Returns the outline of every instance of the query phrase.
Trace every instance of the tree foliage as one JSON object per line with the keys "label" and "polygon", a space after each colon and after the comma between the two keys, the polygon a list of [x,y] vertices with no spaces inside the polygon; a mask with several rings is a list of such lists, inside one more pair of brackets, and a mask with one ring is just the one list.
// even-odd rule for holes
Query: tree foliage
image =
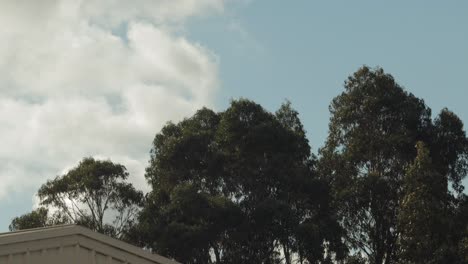
{"label": "tree foliage", "polygon": [[57,212],[51,215],[48,209],[44,207],[39,207],[31,212],[18,217],[14,218],[9,226],[9,231],[16,231],[20,230],[25,229],[37,228],[69,223],[68,218],[63,215],[59,212]]}
{"label": "tree foliage", "polygon": [[[78,165],[67,173],[43,184],[38,191],[38,196],[42,207],[30,213],[14,219],[11,225],[12,229],[19,229],[45,226],[60,223],[74,223],[82,225],[99,232],[115,237],[122,237],[134,222],[137,213],[142,203],[143,195],[141,191],[137,191],[131,184],[127,182],[128,174],[124,166],[110,161],[103,161],[92,158],[84,158]],[[51,216],[48,211],[56,211]]]}
{"label": "tree foliage", "polygon": [[455,202],[456,203],[452,202],[451,214],[447,215],[446,217],[451,220],[451,229],[449,232],[450,239],[452,243],[452,253],[456,253],[454,263],[459,264],[468,263],[468,197],[466,194],[462,194]]}
{"label": "tree foliage", "polygon": [[257,104],[243,99],[231,103],[230,107],[224,112],[216,113],[206,108],[199,111],[193,116],[177,124],[169,123],[156,135],[146,176],[153,190],[148,197],[148,203],[141,214],[140,223],[140,242],[156,251],[173,257],[185,263],[292,263],[292,259],[298,255],[314,264],[333,252],[344,254],[339,234],[341,230],[329,205],[330,199],[328,187],[315,175],[315,158],[310,152],[310,148],[297,112],[287,102],[273,115]]}
{"label": "tree foliage", "polygon": [[321,150],[320,169],[322,175],[327,178],[332,186],[335,202],[339,209],[342,223],[347,232],[346,240],[349,245],[365,255],[371,263],[395,263],[397,259],[399,230],[397,224],[403,185],[407,167],[411,164],[416,156],[415,146],[418,141],[425,142],[435,158],[434,171],[445,184],[450,180],[458,193],[462,190],[461,179],[466,175],[466,138],[462,123],[454,113],[444,109],[433,123],[431,116],[431,111],[422,100],[407,92],[397,84],[391,75],[387,74],[380,68],[374,69],[363,67],[345,81],[345,92],[333,99],[330,107],[331,117],[328,140]]}
{"label": "tree foliage", "polygon": [[463,125],[463,123],[457,115],[446,108],[444,108],[435,119],[432,133],[430,149],[436,169],[451,183],[453,188],[457,194],[461,194],[464,188],[460,181],[467,175],[468,169],[468,143]]}
{"label": "tree foliage", "polygon": [[450,220],[447,216],[450,214],[448,205],[449,199],[447,191],[447,182],[433,166],[428,149],[422,142],[418,142],[417,147],[417,155],[413,164],[408,168],[403,185],[403,194],[400,211],[398,217],[398,228],[401,235],[399,239],[400,249],[400,263],[416,264],[447,263],[456,263],[452,251],[453,247],[450,243]]}
{"label": "tree foliage", "polygon": [[217,113],[205,107],[178,123],[168,123],[156,134],[151,148],[150,159],[145,175],[151,190],[145,197],[128,182],[128,173],[123,165],[86,158],[69,172],[45,183],[38,191],[41,207],[12,221],[10,230],[47,226],[62,223],[78,223],[109,235],[131,241],[137,245],[188,264],[215,263],[311,264],[316,263],[371,264],[468,263],[468,200],[462,182],[468,171],[468,142],[462,121],[456,114],[445,108],[433,118],[431,110],[423,100],[408,92],[382,69],[363,66],[346,80],[343,92],[330,103],[329,134],[317,157],[313,154],[298,112],[287,101],[274,113],[247,99],[234,100],[226,110]]}

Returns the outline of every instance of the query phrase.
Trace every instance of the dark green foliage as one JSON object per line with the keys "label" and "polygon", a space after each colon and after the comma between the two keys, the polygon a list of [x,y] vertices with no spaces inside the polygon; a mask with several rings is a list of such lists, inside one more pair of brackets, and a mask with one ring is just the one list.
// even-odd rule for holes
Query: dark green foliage
{"label": "dark green foliage", "polygon": [[14,218],[11,223],[9,227],[9,231],[14,231],[23,229],[27,229],[40,227],[44,227],[48,226],[48,209],[44,208],[40,208],[36,210],[35,210],[30,213],[17,217]]}
{"label": "dark green foliage", "polygon": [[203,108],[192,117],[177,124],[168,124],[156,135],[146,176],[153,189],[148,198],[148,202],[140,217],[140,237],[134,238],[143,245],[186,263],[267,263],[290,263],[299,254],[311,264],[323,259],[328,251],[328,258],[344,255],[345,250],[340,237],[341,229],[330,206],[329,188],[315,174],[315,157],[311,155],[310,148],[297,112],[291,108],[289,103],[283,105],[275,115],[266,111],[260,106],[248,100],[232,101],[230,106],[225,112],[217,113]]}
{"label": "dark green foliage", "polygon": [[452,243],[452,253],[456,253],[456,259],[453,263],[457,264],[468,263],[468,197],[466,194],[462,194],[460,198],[454,201],[457,203],[452,204],[452,209],[453,213],[446,217],[452,220],[452,224],[450,232],[450,239]]}
{"label": "dark green foliage", "polygon": [[399,257],[400,263],[419,264],[455,263],[453,256],[453,252],[450,252],[453,248],[449,239],[450,235],[450,221],[453,220],[447,217],[450,214],[448,204],[449,199],[447,191],[447,180],[436,170],[435,170],[429,155],[429,151],[422,142],[418,142],[417,147],[418,153],[413,164],[409,167],[405,176],[403,187],[403,193],[398,220],[398,228],[401,235],[399,239],[400,252]]}
{"label": "dark green foliage", "polygon": [[463,123],[457,115],[445,108],[440,113],[434,122],[434,127],[432,135],[432,140],[431,151],[434,163],[437,167],[436,169],[450,180],[454,189],[457,193],[461,193],[463,190],[461,183],[462,178],[467,175],[468,163],[468,143],[465,132],[463,128]]}
{"label": "dark green foliage", "polygon": [[[82,225],[99,232],[115,237],[124,238],[125,232],[132,225],[137,212],[142,204],[143,196],[142,192],[136,190],[131,184],[126,182],[128,174],[124,166],[107,161],[102,161],[91,158],[84,158],[77,167],[73,168],[66,174],[49,181],[40,187],[38,194],[40,205],[44,207],[23,216],[14,219],[11,226],[15,229],[46,226],[61,223],[74,223]],[[49,217],[47,208],[51,208],[58,212]]]}
{"label": "dark green foliage", "polygon": [[402,194],[403,182],[408,167],[416,156],[415,146],[418,141],[426,142],[434,159],[433,173],[438,175],[438,181],[447,184],[450,180],[458,193],[461,189],[461,179],[466,175],[466,138],[462,123],[454,114],[444,109],[433,124],[431,117],[431,111],[422,100],[407,92],[397,84],[391,75],[387,74],[380,68],[374,69],[362,67],[345,82],[345,91],[333,100],[330,107],[331,116],[328,140],[321,150],[320,169],[321,176],[327,178],[332,188],[335,203],[339,210],[343,227],[347,230],[346,243],[366,256],[371,263],[395,263],[398,258],[398,243],[399,233],[397,222]]}
{"label": "dark green foliage", "polygon": [[345,82],[346,91],[332,101],[330,108],[331,113],[330,130],[326,145],[322,150],[321,171],[329,180],[333,188],[336,201],[340,208],[343,225],[348,232],[346,239],[350,246],[363,252],[374,263],[390,263],[394,257],[397,236],[396,227],[396,219],[399,206],[398,202],[402,179],[405,172],[405,166],[412,161],[415,155],[414,147],[415,143],[428,137],[427,133],[430,128],[430,111],[421,100],[406,92],[398,85],[390,75],[386,74],[380,69],[372,70],[364,66]]}
{"label": "dark green foliage", "polygon": [[170,203],[164,202],[153,193],[148,198],[148,202],[139,219],[144,219],[140,224],[140,238],[145,241],[149,241],[148,246],[152,247],[162,254],[169,256],[177,256],[178,261],[187,262],[201,263],[205,262],[210,248],[217,249],[217,242],[225,231],[226,227],[234,226],[239,219],[240,212],[236,206],[230,201],[219,195],[211,195],[204,192],[200,192],[190,184],[181,184],[173,189],[169,195]]}
{"label": "dark green foliage", "polygon": [[69,223],[68,218],[64,216],[59,212],[54,213],[51,217],[49,214],[49,210],[43,207],[39,207],[39,208],[31,212],[18,217],[15,217],[12,221],[9,227],[9,231],[16,231],[24,229],[28,229],[35,228],[44,227],[61,224],[65,224]]}

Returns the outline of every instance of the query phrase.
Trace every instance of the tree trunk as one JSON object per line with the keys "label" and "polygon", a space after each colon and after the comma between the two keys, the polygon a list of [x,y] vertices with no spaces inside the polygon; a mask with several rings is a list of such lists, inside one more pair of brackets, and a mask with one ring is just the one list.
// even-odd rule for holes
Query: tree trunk
{"label": "tree trunk", "polygon": [[283,243],[283,250],[285,257],[286,264],[291,264],[291,256],[289,248],[286,242],[284,245]]}
{"label": "tree trunk", "polygon": [[217,264],[221,263],[220,257],[220,253],[218,248],[217,246],[213,246],[213,248],[215,255],[216,262]]}

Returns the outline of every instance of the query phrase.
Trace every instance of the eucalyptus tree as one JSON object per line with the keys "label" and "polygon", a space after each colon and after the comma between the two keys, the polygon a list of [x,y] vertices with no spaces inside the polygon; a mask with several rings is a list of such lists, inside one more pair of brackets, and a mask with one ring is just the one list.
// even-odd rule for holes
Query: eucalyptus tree
{"label": "eucalyptus tree", "polygon": [[50,213],[48,209],[44,207],[40,207],[30,212],[25,214],[14,218],[9,226],[9,231],[16,231],[20,230],[25,229],[37,228],[70,223],[67,217],[63,216],[60,212]]}
{"label": "eucalyptus tree", "polygon": [[449,200],[449,196],[447,190],[447,182],[434,167],[428,148],[422,142],[418,142],[416,146],[418,153],[413,163],[408,167],[407,172],[403,181],[403,192],[400,211],[398,217],[398,227],[400,234],[399,241],[399,263],[415,264],[462,263],[457,261],[456,245],[451,240],[450,230],[452,218],[448,217],[454,213],[450,211]]}
{"label": "eucalyptus tree", "polygon": [[119,238],[124,238],[128,229],[134,224],[135,218],[143,202],[143,193],[135,189],[128,179],[129,174],[124,166],[107,160],[96,160],[92,158],[84,158],[78,165],[70,170],[65,174],[48,181],[40,187],[37,194],[40,200],[40,208],[28,214],[15,218],[10,226],[14,229],[19,229],[52,225],[60,223],[72,223],[79,224],[108,235]]}
{"label": "eucalyptus tree", "polygon": [[203,108],[194,115],[176,124],[168,123],[155,137],[146,176],[153,189],[140,216],[139,235],[135,239],[142,245],[186,263],[291,263],[296,256],[309,263],[317,263],[325,258],[341,258],[345,250],[341,242],[341,229],[329,204],[331,199],[327,185],[316,176],[315,169],[316,160],[312,153],[297,113],[287,102],[275,113],[270,113],[254,102],[242,99],[233,101],[228,109],[219,113]]}
{"label": "eucalyptus tree", "polygon": [[451,181],[456,197],[462,190],[461,180],[466,174],[467,148],[465,131],[459,118],[445,108],[433,122],[430,108],[420,99],[405,90],[388,74],[380,68],[373,69],[364,66],[347,79],[344,92],[333,99],[330,108],[331,117],[328,137],[324,147],[320,151],[319,173],[332,185],[335,206],[339,208],[341,225],[348,231],[345,237],[347,244],[366,257],[369,262],[378,264],[385,263],[395,263],[398,257],[398,239],[400,232],[397,225],[404,179],[409,165],[413,162],[417,153],[414,147],[418,141],[424,142],[434,158],[434,169],[447,186]]}

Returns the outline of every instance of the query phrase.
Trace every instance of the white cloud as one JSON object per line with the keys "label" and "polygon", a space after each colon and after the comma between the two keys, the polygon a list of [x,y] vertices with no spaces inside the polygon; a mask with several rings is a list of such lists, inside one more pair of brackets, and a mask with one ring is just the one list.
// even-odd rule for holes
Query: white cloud
{"label": "white cloud", "polygon": [[182,21],[188,17],[194,15],[202,14],[206,12],[218,12],[223,10],[223,0],[135,0],[131,1],[121,0],[102,0],[100,1],[81,1],[80,11],[87,16],[91,18],[92,21],[101,25],[112,26],[119,25],[121,22],[136,18],[151,21],[155,23],[176,22]]}
{"label": "white cloud", "polygon": [[46,180],[77,164],[82,157],[91,155],[120,162],[128,167],[133,182],[141,188],[145,186],[143,175],[153,137],[166,121],[181,119],[203,105],[211,105],[218,85],[216,57],[200,45],[192,42],[170,29],[180,26],[188,17],[213,12],[222,12],[224,3],[220,0],[139,0],[133,1],[119,0],[47,0],[41,1],[7,0],[0,3],[0,97],[0,200],[6,198],[10,192],[26,190],[37,187]]}

